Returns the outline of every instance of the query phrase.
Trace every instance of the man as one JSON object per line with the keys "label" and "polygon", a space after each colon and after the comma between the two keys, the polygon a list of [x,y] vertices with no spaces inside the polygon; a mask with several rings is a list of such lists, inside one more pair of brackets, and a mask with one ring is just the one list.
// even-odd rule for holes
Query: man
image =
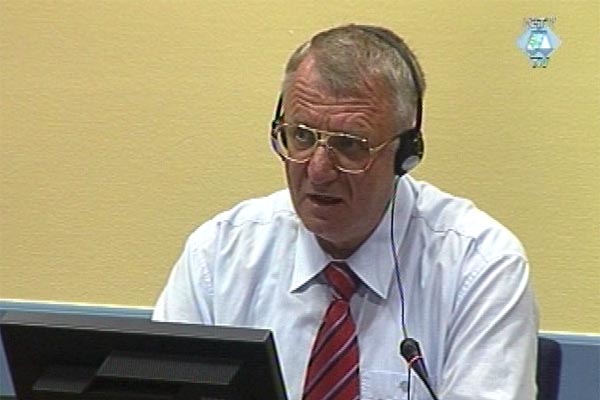
{"label": "man", "polygon": [[534,399],[537,315],[528,277],[528,262],[519,241],[506,229],[465,200],[446,194],[403,173],[421,158],[420,128],[424,83],[422,71],[410,49],[392,31],[372,26],[348,25],[321,32],[294,52],[286,68],[281,99],[271,133],[272,145],[284,162],[288,189],[263,198],[246,201],[203,224],[190,237],[156,305],[153,319],[273,329],[289,399],[430,399],[422,383],[409,380],[407,364],[399,355],[398,346],[408,336],[419,340],[432,388],[440,399]]}

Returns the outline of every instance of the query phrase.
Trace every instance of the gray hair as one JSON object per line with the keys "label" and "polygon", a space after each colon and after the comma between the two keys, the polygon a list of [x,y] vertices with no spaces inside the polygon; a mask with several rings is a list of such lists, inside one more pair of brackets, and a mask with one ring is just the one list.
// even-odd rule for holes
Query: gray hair
{"label": "gray hair", "polygon": [[[415,56],[401,38],[391,31],[383,27],[350,24],[334,28],[319,33],[303,44],[292,54],[286,66],[282,90],[285,94],[293,81],[295,73],[302,62],[309,56],[315,60],[315,67],[326,88],[334,95],[344,96],[364,94],[368,84],[378,83],[388,90],[396,108],[396,121],[400,127],[412,127],[418,99],[422,98],[425,87],[424,74]],[[415,76],[407,64],[407,58],[413,67]],[[417,86],[413,80],[417,79]]]}

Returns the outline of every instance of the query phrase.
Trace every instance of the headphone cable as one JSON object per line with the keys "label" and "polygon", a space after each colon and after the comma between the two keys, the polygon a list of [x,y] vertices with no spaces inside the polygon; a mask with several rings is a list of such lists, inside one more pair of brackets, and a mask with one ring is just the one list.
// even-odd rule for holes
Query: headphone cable
{"label": "headphone cable", "polygon": [[394,221],[395,209],[396,195],[398,184],[400,179],[396,177],[394,185],[394,189],[392,197],[391,213],[390,230],[390,234],[393,259],[394,259],[395,271],[396,280],[399,292],[401,305],[401,326],[403,335],[405,339],[409,337],[407,331],[405,321],[405,301],[403,288],[401,283],[399,262],[398,260],[394,234]]}

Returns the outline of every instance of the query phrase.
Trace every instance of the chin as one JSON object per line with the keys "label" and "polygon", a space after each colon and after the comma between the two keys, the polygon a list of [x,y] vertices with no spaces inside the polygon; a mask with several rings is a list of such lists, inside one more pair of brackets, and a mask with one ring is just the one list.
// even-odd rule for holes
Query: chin
{"label": "chin", "polygon": [[334,232],[338,232],[343,231],[341,226],[335,223],[335,221],[319,219],[314,217],[301,217],[302,222],[308,230],[319,237],[329,241],[331,240],[332,236],[335,236]]}
{"label": "chin", "polygon": [[323,209],[319,207],[315,207],[308,201],[302,201],[296,209],[298,216],[306,228],[317,237],[322,247],[325,243],[327,245],[323,248],[327,251],[336,248],[342,248],[344,243],[349,242],[348,234],[354,232],[356,228],[351,225],[352,219],[345,210],[341,209],[342,205],[328,209]]}
{"label": "chin", "polygon": [[[346,248],[345,243],[348,243],[347,233],[351,231],[351,227],[341,225],[335,221],[326,221],[308,218],[309,219],[302,219],[303,223],[307,229],[316,236],[319,243],[324,250],[334,257],[345,258],[345,253],[341,252]],[[341,233],[344,237],[340,237]]]}

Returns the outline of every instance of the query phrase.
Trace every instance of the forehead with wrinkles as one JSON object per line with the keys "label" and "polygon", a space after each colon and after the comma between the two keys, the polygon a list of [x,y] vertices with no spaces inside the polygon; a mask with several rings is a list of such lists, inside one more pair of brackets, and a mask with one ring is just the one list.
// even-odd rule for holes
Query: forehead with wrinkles
{"label": "forehead with wrinkles", "polygon": [[366,80],[360,84],[356,84],[353,89],[337,90],[332,89],[327,81],[323,79],[318,67],[318,61],[313,57],[309,56],[303,60],[291,77],[287,90],[284,94],[284,103],[288,112],[295,114],[296,110],[308,107],[316,111],[320,108],[331,110],[339,109],[346,109],[350,112],[362,111],[373,116],[382,113],[392,112],[393,108],[392,96],[381,83]]}
{"label": "forehead with wrinkles", "polygon": [[338,63],[333,63],[326,57],[320,57],[322,51],[316,50],[312,51],[301,61],[296,70],[290,77],[291,78],[290,85],[301,79],[311,78],[310,84],[316,89],[332,96],[340,98],[347,97],[369,97],[374,95],[391,97],[391,93],[385,79],[377,72],[354,64],[346,63],[342,60]]}

